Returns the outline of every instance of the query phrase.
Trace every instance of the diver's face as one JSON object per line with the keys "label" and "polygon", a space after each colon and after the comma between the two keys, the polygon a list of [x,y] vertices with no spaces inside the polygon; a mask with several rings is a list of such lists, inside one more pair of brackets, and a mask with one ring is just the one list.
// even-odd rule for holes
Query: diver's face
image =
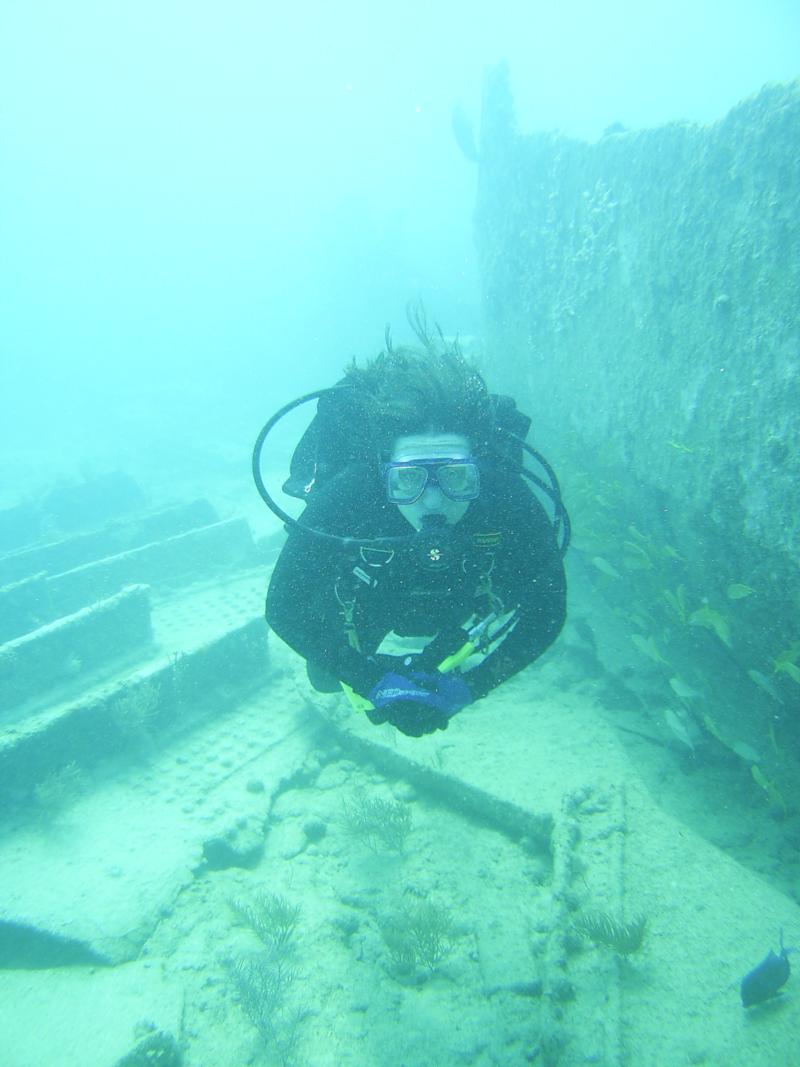
{"label": "diver's face", "polygon": [[[469,440],[462,435],[442,433],[427,433],[400,437],[395,441],[390,460],[395,463],[404,463],[419,460],[433,460],[440,458],[467,459],[471,454]],[[469,500],[453,500],[443,493],[440,486],[428,483],[419,498],[410,504],[397,504],[398,510],[416,531],[422,528],[424,518],[433,515],[442,516],[447,524],[455,524],[464,516],[470,504]]]}

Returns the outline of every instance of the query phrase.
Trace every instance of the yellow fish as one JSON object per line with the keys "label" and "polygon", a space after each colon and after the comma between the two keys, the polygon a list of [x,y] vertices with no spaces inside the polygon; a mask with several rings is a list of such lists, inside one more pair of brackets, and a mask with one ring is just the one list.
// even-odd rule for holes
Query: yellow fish
{"label": "yellow fish", "polygon": [[701,626],[713,631],[721,641],[731,648],[730,626],[726,618],[708,605],[704,605],[703,607],[693,612],[689,619],[690,625]]}
{"label": "yellow fish", "polygon": [[783,702],[772,681],[760,672],[754,669],[747,672],[748,676],[754,684],[758,686],[772,698],[779,703]]}
{"label": "yellow fish", "polygon": [[703,719],[705,725],[709,733],[718,741],[726,747],[727,747],[727,743],[723,738],[716,723],[709,714],[704,714]]}
{"label": "yellow fish", "polygon": [[657,663],[664,664],[668,663],[660,654],[653,638],[645,638],[637,633],[631,636],[632,643],[645,655]]}
{"label": "yellow fish", "polygon": [[619,579],[621,576],[612,565],[603,558],[599,556],[594,556],[591,561],[594,566],[602,573],[614,579]]}
{"label": "yellow fish", "polygon": [[646,569],[652,569],[652,563],[648,554],[640,544],[632,541],[623,541],[623,550],[625,553],[624,563],[630,568],[643,570]]}
{"label": "yellow fish", "polygon": [[800,684],[800,667],[799,669],[796,662],[800,653],[800,641],[793,641],[789,647],[778,654],[773,661],[773,668],[775,673],[785,673],[796,683]]}
{"label": "yellow fish", "polygon": [[781,672],[787,674],[795,683],[800,684],[800,668],[790,660],[776,660],[774,669],[776,673]]}
{"label": "yellow fish", "polygon": [[686,624],[686,613],[685,590],[681,584],[673,593],[671,590],[664,590],[662,595],[672,610],[676,615],[682,624]]}
{"label": "yellow fish", "polygon": [[680,562],[685,562],[684,557],[680,555],[676,549],[668,544],[663,547],[664,553],[667,557]]}
{"label": "yellow fish", "polygon": [[686,700],[697,699],[702,695],[699,690],[694,689],[687,684],[678,676],[674,676],[669,679],[669,684],[675,694],[681,699]]}
{"label": "yellow fish", "polygon": [[645,544],[649,544],[650,538],[637,529],[633,524],[629,524],[628,530],[635,539]]}
{"label": "yellow fish", "polygon": [[786,803],[782,795],[774,782],[766,777],[761,770],[757,763],[751,766],[751,774],[754,780],[764,791],[769,799],[770,803],[786,812]]}
{"label": "yellow fish", "polygon": [[737,600],[745,598],[753,594],[755,590],[745,584],[737,583],[732,583],[728,585],[726,592],[729,600]]}

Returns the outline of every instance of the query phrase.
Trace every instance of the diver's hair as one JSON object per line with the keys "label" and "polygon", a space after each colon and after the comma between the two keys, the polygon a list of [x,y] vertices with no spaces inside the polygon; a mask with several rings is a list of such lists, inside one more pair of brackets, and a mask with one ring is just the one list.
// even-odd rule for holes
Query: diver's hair
{"label": "diver's hair", "polygon": [[361,394],[366,431],[373,453],[387,455],[397,437],[431,432],[461,434],[468,438],[474,453],[485,454],[489,449],[494,426],[493,408],[485,382],[477,368],[463,354],[457,340],[447,340],[438,327],[436,336],[431,336],[422,308],[416,307],[408,311],[409,321],[419,341],[419,345],[394,347],[388,326],[385,337],[385,349],[362,368],[353,363],[346,370],[345,384],[354,388]]}

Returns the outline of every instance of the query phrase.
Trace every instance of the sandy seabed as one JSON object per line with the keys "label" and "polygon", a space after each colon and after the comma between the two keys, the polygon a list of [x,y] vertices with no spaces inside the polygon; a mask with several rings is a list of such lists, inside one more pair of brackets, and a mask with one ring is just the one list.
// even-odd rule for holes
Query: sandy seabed
{"label": "sandy seabed", "polygon": [[[739,1001],[739,981],[777,942],[782,927],[789,945],[800,939],[797,904],[673,815],[654,797],[652,783],[590,694],[568,686],[557,660],[530,670],[455,719],[447,731],[416,741],[370,725],[336,697],[312,697],[296,658],[276,648],[269,686],[168,748],[152,748],[125,772],[103,781],[57,812],[31,814],[0,839],[5,921],[96,952],[98,962],[59,966],[45,965],[0,971],[0,1061],[4,1067],[89,1067],[182,1062],[193,1067],[264,1065],[407,1067],[526,1064],[756,1067],[797,1062],[800,1003],[793,976],[780,997],[746,1012]],[[625,922],[646,916],[643,944],[627,956],[580,934],[581,919],[599,911]],[[683,771],[676,755],[643,747],[636,754],[655,760],[679,781]],[[292,917],[284,937],[275,933],[275,902]]]}

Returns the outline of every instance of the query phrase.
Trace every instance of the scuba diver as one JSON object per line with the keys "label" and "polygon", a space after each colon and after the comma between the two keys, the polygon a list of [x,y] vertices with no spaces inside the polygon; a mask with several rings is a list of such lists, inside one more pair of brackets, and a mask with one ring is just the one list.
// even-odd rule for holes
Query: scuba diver
{"label": "scuba diver", "polygon": [[[305,659],[309,681],[320,692],[342,691],[376,724],[388,722],[407,735],[418,736],[446,728],[451,717],[536,660],[556,640],[565,620],[566,584],[562,558],[569,539],[569,525],[552,468],[524,441],[530,422],[510,398],[490,394],[483,379],[454,342],[431,337],[423,318],[412,320],[421,346],[394,348],[387,329],[385,351],[361,369],[353,363],[338,386],[305,396],[281,409],[261,431],[253,456],[253,474],[262,497],[290,529],[272,575],[266,601],[266,619],[272,630]],[[301,519],[293,520],[269,496],[260,474],[261,449],[272,426],[291,409],[317,397],[317,413],[295,450],[284,492],[307,501]],[[545,470],[546,479],[530,472],[523,462],[523,450]]]}

